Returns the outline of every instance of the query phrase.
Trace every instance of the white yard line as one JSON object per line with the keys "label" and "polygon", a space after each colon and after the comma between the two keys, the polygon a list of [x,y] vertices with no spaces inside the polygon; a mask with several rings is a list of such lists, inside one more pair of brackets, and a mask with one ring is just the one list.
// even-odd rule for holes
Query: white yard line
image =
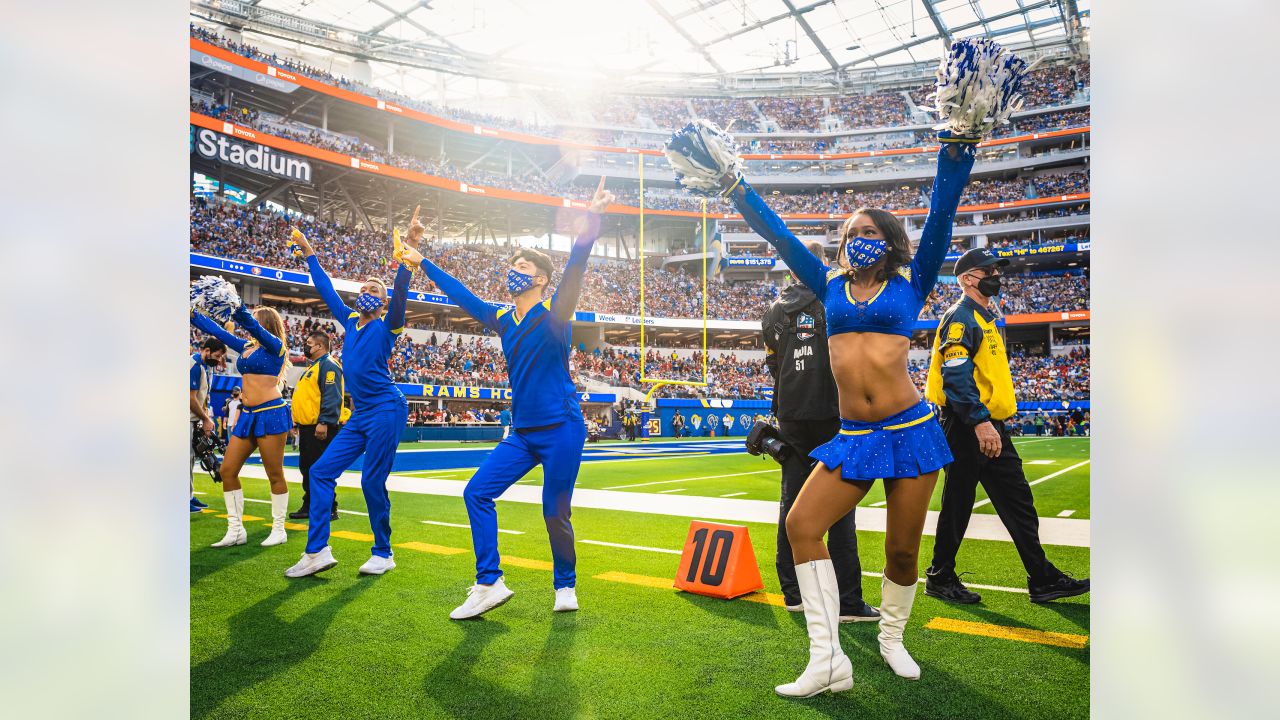
{"label": "white yard line", "polygon": [[718,496],[724,498],[728,498],[740,496],[748,494],[745,492],[737,492],[733,493],[729,493]]}
{"label": "white yard line", "polygon": [[[452,523],[440,521],[422,520],[421,523],[426,524],[440,526],[466,529],[470,529],[471,525],[467,524]],[[524,531],[518,531],[499,528],[497,532],[506,534],[519,535],[525,534]]]}
{"label": "white yard line", "polygon": [[1056,517],[1063,517],[1063,518],[1072,516],[1075,512],[1075,510],[1069,510],[1065,510],[1059,513]]}
{"label": "white yard line", "polygon": [[357,511],[350,510],[339,508],[337,512],[342,513],[356,515],[361,516],[368,517],[368,513]]}
{"label": "white yard line", "polygon": [[[1086,460],[1050,474],[1036,480],[1028,483],[1029,486],[1033,486],[1078,468],[1090,463],[1090,460]],[[975,509],[990,503],[992,501],[988,498],[975,503],[973,507]]]}
{"label": "white yard line", "polygon": [[[692,519],[703,518],[717,521],[748,522],[776,525],[778,514],[778,501],[691,496],[669,497],[657,494],[588,489],[579,487],[574,491],[573,506],[577,508],[654,514]],[[1085,518],[1040,518],[1040,537],[1043,544],[1079,547],[1090,547],[1090,521]],[[463,480],[429,480],[403,474],[392,474],[387,483],[388,491],[461,498],[466,484]],[[1010,536],[997,515],[974,514],[965,536],[969,539],[1011,542]],[[869,532],[885,532],[888,512],[882,508],[859,508],[858,529]],[[542,487],[515,484],[502,495],[502,501],[542,505]],[[343,487],[360,488],[360,474],[344,473],[336,482]],[[265,470],[260,466],[245,466],[241,477],[266,478]],[[930,511],[927,516],[924,532],[930,535],[935,533],[938,512]],[[302,477],[295,468],[285,467],[287,482],[300,483]]]}
{"label": "white yard line", "polygon": [[658,494],[666,494],[683,492],[687,489],[683,488],[676,488],[678,489],[673,489],[658,491]]}
{"label": "white yard line", "polygon": [[1036,460],[1027,461],[1023,464],[1030,465],[1049,465],[1056,464],[1057,460],[1045,459],[1040,459]]}
{"label": "white yard line", "polygon": [[780,472],[776,467],[772,469],[729,474],[716,475],[677,479],[661,481],[655,481],[614,486],[603,488],[605,490],[612,490],[666,484],[732,477]]}
{"label": "white yard line", "polygon": [[653,552],[679,555],[683,554],[680,550],[676,550],[633,545],[591,540],[579,540],[576,542],[587,544],[618,548]]}
{"label": "white yard line", "polygon": [[[1030,594],[1028,590],[1024,588],[1015,588],[1000,586],[971,583],[966,581],[964,585],[969,588],[975,588],[987,590],[1026,594]],[[863,571],[861,575],[871,577],[883,577],[882,573]],[[916,581],[922,584],[926,582],[926,578],[922,577]]]}
{"label": "white yard line", "polygon": [[869,507],[880,508],[878,507],[883,507],[887,505],[887,501],[879,501],[869,505]]}

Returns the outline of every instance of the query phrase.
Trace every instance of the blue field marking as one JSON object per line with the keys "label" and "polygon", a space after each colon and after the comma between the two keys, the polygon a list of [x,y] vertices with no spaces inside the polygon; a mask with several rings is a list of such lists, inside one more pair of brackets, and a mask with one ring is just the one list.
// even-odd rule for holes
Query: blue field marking
{"label": "blue field marking", "polygon": [[[625,460],[631,458],[641,458],[680,457],[745,453],[742,440],[667,442],[648,444],[638,442],[603,445],[589,445],[584,448],[583,461],[591,462]],[[392,472],[411,472],[478,467],[497,444],[490,444],[474,448],[410,449],[397,451],[392,467]],[[296,468],[298,461],[296,453],[284,456],[284,466]],[[362,457],[352,465],[351,470],[359,471],[362,467]],[[261,463],[260,458],[256,455],[248,459],[249,463]]]}

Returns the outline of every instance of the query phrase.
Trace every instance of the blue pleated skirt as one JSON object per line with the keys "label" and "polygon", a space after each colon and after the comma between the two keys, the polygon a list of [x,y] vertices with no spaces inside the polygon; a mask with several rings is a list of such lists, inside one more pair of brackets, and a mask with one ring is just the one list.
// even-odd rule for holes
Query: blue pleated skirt
{"label": "blue pleated skirt", "polygon": [[915,477],[940,469],[953,460],[946,438],[930,406],[922,401],[917,405],[877,422],[869,422],[841,419],[841,429],[833,439],[815,449],[809,456],[832,470],[839,468],[843,479],[853,481]]}
{"label": "blue pleated skirt", "polygon": [[280,398],[255,406],[242,408],[232,432],[233,436],[241,438],[253,438],[289,432],[293,424],[290,406],[286,400]]}

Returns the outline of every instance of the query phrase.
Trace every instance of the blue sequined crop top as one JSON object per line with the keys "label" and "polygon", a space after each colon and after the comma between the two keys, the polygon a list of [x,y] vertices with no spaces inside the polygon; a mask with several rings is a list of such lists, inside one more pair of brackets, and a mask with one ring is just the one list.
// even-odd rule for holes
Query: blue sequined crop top
{"label": "blue sequined crop top", "polygon": [[848,280],[842,268],[832,268],[813,255],[789,230],[781,218],[771,210],[745,180],[740,180],[730,194],[740,212],[752,229],[776,248],[792,272],[821,298],[825,309],[828,336],[851,332],[868,332],[911,336],[915,322],[935,284],[951,239],[954,216],[974,161],[973,145],[945,144],[939,149],[938,168],[931,195],[931,202],[918,249],[910,265],[898,268],[871,298],[864,302],[857,301],[849,291]]}
{"label": "blue sequined crop top", "polygon": [[247,353],[248,343],[225,330],[214,321],[206,316],[195,313],[191,314],[191,324],[204,333],[215,336],[239,355],[235,365],[241,375],[266,375],[275,376],[279,374],[286,360],[287,352],[281,340],[263,328],[244,306],[240,306],[232,315],[233,319],[257,341],[258,346]]}

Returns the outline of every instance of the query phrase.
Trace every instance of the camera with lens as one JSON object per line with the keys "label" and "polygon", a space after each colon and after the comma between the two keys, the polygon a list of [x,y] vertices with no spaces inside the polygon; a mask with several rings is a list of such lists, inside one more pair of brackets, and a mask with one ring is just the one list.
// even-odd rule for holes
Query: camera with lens
{"label": "camera with lens", "polygon": [[215,433],[206,434],[202,433],[198,423],[194,423],[192,435],[192,449],[201,466],[210,476],[214,482],[221,482],[220,473],[221,460],[220,455],[225,453],[226,445]]}
{"label": "camera with lens", "polygon": [[791,450],[782,438],[778,429],[766,421],[756,421],[746,438],[745,442],[746,450],[753,455],[767,454],[780,464]]}

